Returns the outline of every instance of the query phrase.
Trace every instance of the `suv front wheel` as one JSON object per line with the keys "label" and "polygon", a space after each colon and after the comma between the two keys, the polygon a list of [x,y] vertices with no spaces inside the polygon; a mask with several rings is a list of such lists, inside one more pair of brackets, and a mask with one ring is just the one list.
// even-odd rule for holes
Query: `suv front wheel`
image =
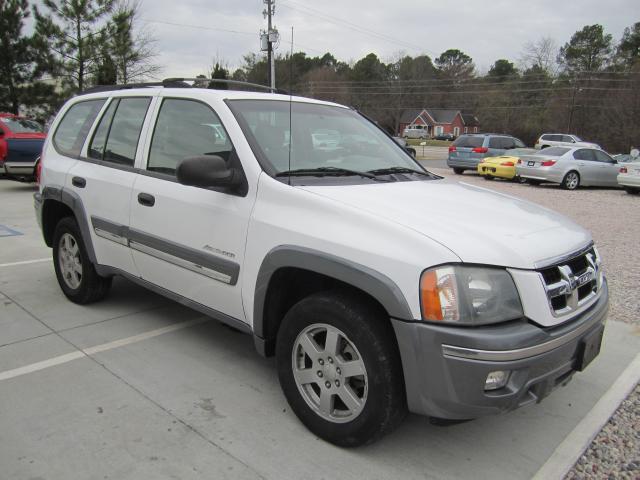
{"label": "suv front wheel", "polygon": [[111,286],[112,277],[101,277],[97,273],[87,254],[85,244],[76,220],[70,217],[65,217],[56,225],[53,242],[53,251],[54,267],[58,282],[65,296],[75,303],[84,304],[95,302],[105,297]]}
{"label": "suv front wheel", "polygon": [[318,436],[338,446],[353,447],[373,442],[396,427],[405,416],[406,406],[402,368],[392,328],[381,312],[362,297],[341,292],[322,292],[307,297],[292,307],[286,315],[278,332],[276,351],[279,380],[291,408],[306,427]]}

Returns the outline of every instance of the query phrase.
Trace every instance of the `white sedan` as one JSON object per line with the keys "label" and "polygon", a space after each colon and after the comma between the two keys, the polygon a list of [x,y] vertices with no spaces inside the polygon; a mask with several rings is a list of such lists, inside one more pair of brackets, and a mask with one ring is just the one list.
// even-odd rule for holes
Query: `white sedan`
{"label": "white sedan", "polygon": [[516,175],[532,184],[538,184],[544,182],[558,183],[565,189],[573,190],[581,186],[597,186],[614,187],[618,186],[617,178],[619,171],[619,166],[616,160],[600,149],[588,148],[549,147],[540,151],[537,155],[520,159],[516,167]]}
{"label": "white sedan", "polygon": [[618,184],[624,188],[629,194],[640,194],[640,158],[635,158],[633,162],[626,163],[620,167],[617,179]]}

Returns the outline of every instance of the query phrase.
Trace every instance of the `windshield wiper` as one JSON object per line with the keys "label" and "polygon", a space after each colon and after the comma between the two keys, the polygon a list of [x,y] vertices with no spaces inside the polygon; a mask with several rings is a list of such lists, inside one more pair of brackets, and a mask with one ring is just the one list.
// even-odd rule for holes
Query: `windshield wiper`
{"label": "windshield wiper", "polygon": [[391,167],[372,170],[366,172],[375,175],[379,175],[398,174],[407,173],[428,176],[432,177],[431,173],[416,170],[406,167],[394,166],[396,167]]}
{"label": "windshield wiper", "polygon": [[371,179],[377,181],[388,181],[379,179],[374,173],[353,170],[336,167],[318,167],[316,168],[307,168],[284,171],[276,173],[276,177],[301,176],[316,176],[341,175],[345,176],[349,175],[354,176],[359,176]]}

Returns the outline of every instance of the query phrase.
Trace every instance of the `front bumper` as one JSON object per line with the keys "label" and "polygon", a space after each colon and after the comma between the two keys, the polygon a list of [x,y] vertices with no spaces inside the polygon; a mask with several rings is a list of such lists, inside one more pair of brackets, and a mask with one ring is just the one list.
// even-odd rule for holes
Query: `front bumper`
{"label": "front bumper", "polygon": [[[568,324],[552,328],[542,328],[524,319],[503,324],[471,328],[442,326],[429,323],[392,320],[399,346],[404,370],[408,407],[411,412],[446,419],[469,419],[509,411],[541,400],[557,387],[568,382],[579,367],[581,352],[585,340],[601,334],[608,311],[608,290],[605,280],[597,302]],[[485,381],[489,372],[507,369],[511,374],[505,387],[492,391],[484,391]]]}

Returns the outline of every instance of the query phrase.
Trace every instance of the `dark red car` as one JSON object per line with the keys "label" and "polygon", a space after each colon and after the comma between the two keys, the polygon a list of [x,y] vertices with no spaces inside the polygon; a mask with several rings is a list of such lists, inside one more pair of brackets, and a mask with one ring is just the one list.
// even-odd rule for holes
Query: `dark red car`
{"label": "dark red car", "polygon": [[0,171],[2,168],[8,177],[24,180],[35,180],[37,176],[38,164],[46,136],[41,125],[35,121],[9,113],[0,113]]}

